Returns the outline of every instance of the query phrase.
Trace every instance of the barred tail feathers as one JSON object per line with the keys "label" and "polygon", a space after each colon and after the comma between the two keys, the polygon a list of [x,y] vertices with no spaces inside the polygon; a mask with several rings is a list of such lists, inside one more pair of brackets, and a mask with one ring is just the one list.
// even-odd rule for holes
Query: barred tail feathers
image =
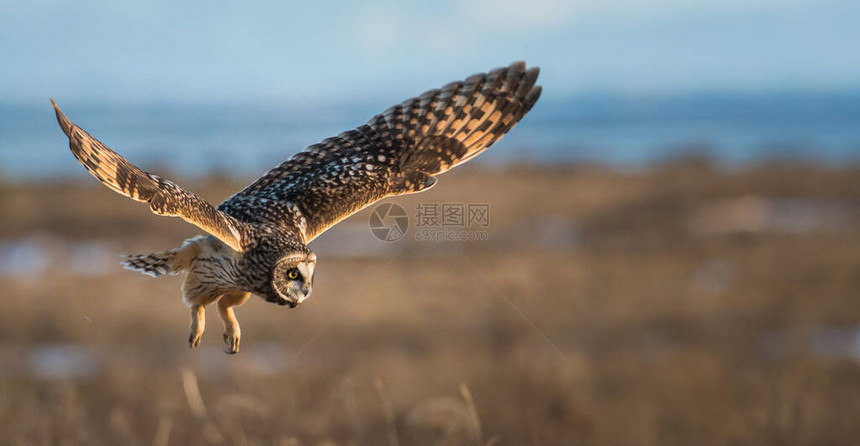
{"label": "barred tail feathers", "polygon": [[182,247],[167,251],[141,255],[131,255],[123,256],[123,261],[120,263],[127,269],[140,272],[151,277],[158,277],[169,273],[175,275],[188,270],[197,252],[196,248],[187,244]]}

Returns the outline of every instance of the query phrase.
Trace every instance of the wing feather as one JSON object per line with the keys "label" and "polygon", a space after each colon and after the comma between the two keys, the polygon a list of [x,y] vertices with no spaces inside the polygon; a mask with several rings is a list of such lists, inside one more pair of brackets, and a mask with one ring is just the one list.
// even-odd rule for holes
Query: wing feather
{"label": "wing feather", "polygon": [[391,107],[357,128],[309,147],[274,169],[219,205],[219,209],[246,221],[255,221],[296,226],[297,221],[304,222],[303,232],[308,242],[333,225],[357,211],[385,197],[421,191],[434,185],[436,176],[478,155],[513,128],[532,107],[540,96],[541,87],[535,85],[539,74],[538,67],[527,69],[525,62],[515,62],[509,66],[478,74],[429,91]]}
{"label": "wing feather", "polygon": [[52,103],[60,126],[69,139],[71,151],[81,164],[94,176],[112,190],[140,202],[148,203],[152,211],[159,215],[180,217],[213,235],[236,251],[242,251],[243,237],[245,225],[231,216],[218,210],[210,204],[196,195],[182,189],[170,181],[143,171],[112,150],[69,120],[52,99]]}

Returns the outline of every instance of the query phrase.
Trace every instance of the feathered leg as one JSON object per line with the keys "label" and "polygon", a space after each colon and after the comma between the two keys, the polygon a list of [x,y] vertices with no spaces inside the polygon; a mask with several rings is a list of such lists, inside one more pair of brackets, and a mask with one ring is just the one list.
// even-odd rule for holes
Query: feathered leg
{"label": "feathered leg", "polygon": [[191,270],[183,283],[183,301],[191,310],[191,320],[189,338],[189,344],[191,348],[198,346],[201,340],[205,326],[205,306],[210,304],[217,300],[225,291],[202,281],[197,271]]}
{"label": "feathered leg", "polygon": [[200,344],[205,327],[205,310],[204,305],[200,304],[191,306],[191,320],[189,338],[189,344],[190,348],[196,347]]}
{"label": "feathered leg", "polygon": [[223,321],[225,331],[223,335],[224,342],[226,343],[228,348],[224,351],[229,354],[233,354],[238,353],[241,333],[240,327],[234,313],[233,307],[241,305],[248,301],[251,293],[238,291],[231,291],[224,294],[218,302],[219,315]]}

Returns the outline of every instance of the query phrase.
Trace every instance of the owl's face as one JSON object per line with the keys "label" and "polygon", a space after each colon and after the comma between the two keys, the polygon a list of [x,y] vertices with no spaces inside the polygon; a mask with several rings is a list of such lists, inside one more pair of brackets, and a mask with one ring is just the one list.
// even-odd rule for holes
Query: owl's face
{"label": "owl's face", "polygon": [[315,253],[295,252],[287,255],[278,260],[273,271],[272,286],[276,294],[276,299],[272,302],[282,305],[288,305],[293,308],[299,305],[308,298],[312,290],[313,278],[316,261]]}

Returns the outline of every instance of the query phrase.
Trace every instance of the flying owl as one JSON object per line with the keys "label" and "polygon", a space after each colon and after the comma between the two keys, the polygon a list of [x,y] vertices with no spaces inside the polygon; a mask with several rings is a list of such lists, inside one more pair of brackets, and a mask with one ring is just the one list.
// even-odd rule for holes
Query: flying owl
{"label": "flying owl", "polygon": [[68,137],[73,155],[94,176],[116,192],[149,205],[154,214],[181,218],[209,233],[186,240],[181,247],[153,254],[125,256],[123,266],[154,277],[166,274],[188,273],[182,286],[183,300],[191,309],[190,348],[199,345],[204,331],[205,307],[215,301],[224,326],[228,354],[238,352],[241,331],[233,310],[255,294],[269,302],[296,308],[311,294],[317,257],[306,245],[326,230],[356,212],[384,198],[427,190],[436,183],[436,176],[475,157],[512,129],[537,102],[542,88],[535,85],[540,70],[517,61],[509,66],[474,75],[409,99],[371,118],[366,124],[311,145],[217,206],[165,179],[143,171],[71,122],[51,99],[60,126]]}

